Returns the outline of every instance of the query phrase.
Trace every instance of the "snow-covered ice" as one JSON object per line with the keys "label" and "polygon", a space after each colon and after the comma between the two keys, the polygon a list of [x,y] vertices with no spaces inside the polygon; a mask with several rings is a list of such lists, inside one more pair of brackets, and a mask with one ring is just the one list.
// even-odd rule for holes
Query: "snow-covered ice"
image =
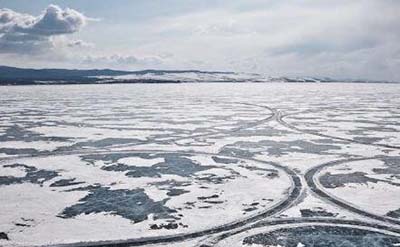
{"label": "snow-covered ice", "polygon": [[[204,243],[213,246],[310,246],[309,242],[365,235],[381,240],[386,244],[400,243],[398,232],[400,225],[400,180],[400,84],[264,84],[216,83],[184,84],[93,85],[0,87],[0,246],[25,246],[71,244],[79,246],[100,241],[118,241],[153,246],[200,246]],[[365,238],[346,239],[355,246],[361,246]],[[183,80],[200,76],[188,73],[179,75]],[[317,235],[310,235],[310,229],[321,227]],[[279,240],[276,236],[284,236],[286,243]]]}

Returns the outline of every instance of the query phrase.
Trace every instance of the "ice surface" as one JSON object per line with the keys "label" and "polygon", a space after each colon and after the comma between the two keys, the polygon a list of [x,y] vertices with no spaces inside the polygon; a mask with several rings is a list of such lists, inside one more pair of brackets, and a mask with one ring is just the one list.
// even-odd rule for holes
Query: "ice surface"
{"label": "ice surface", "polygon": [[[68,243],[85,245],[84,241],[140,241],[151,246],[200,246],[204,243],[219,246],[234,243],[238,246],[265,246],[264,242],[244,240],[273,230],[292,241],[290,246],[309,246],[307,239],[301,239],[295,234],[278,232],[284,226],[290,228],[303,224],[312,227],[322,224],[328,224],[336,227],[334,239],[350,235],[342,228],[365,229],[375,237],[392,236],[400,224],[400,201],[398,196],[400,187],[400,84],[259,84],[219,83],[183,84],[92,85],[0,87],[0,236],[8,237],[0,240],[1,246],[26,246]],[[206,80],[197,74],[179,74],[182,80]],[[286,246],[279,241],[268,246]],[[329,234],[323,233],[321,239],[330,239]],[[349,240],[355,247],[360,240]],[[228,75],[242,81],[239,75]]]}

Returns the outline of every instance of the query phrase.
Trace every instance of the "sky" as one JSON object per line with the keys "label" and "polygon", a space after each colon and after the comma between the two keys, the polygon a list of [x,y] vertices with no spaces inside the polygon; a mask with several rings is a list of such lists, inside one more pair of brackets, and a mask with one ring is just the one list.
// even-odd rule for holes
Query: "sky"
{"label": "sky", "polygon": [[152,69],[193,69],[260,73],[273,76],[325,76],[325,77],[400,81],[400,0],[300,0],[296,1],[282,0],[103,0],[0,0],[0,65],[39,68],[108,68],[129,70]]}

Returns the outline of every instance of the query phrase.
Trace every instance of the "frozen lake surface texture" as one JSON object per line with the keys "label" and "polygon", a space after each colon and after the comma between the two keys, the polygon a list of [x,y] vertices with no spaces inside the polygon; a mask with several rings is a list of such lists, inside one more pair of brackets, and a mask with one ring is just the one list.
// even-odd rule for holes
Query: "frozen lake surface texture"
{"label": "frozen lake surface texture", "polygon": [[400,84],[293,84],[277,83],[255,84],[199,84],[173,84],[34,86],[0,87],[0,246],[189,246],[198,247],[223,246],[273,247],[400,246]]}

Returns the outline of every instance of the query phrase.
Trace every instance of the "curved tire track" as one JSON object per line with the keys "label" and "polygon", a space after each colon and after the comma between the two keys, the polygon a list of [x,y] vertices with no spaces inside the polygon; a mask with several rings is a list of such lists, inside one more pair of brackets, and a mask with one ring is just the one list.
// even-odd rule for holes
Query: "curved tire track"
{"label": "curved tire track", "polygon": [[314,218],[297,218],[283,219],[279,219],[268,221],[263,221],[255,224],[250,227],[243,228],[239,231],[221,234],[221,235],[214,239],[214,242],[205,244],[199,246],[210,247],[216,245],[221,241],[228,238],[241,233],[251,230],[264,227],[277,226],[281,225],[283,227],[291,226],[296,227],[302,227],[301,224],[322,224],[338,226],[361,227],[365,227],[374,229],[379,230],[388,231],[394,233],[400,234],[400,229],[392,227],[388,225],[379,224],[366,222],[355,220],[350,220],[334,218],[324,217]]}
{"label": "curved tire track", "polygon": [[[93,152],[93,150],[85,150],[87,151],[57,154],[58,155],[73,155],[96,154],[121,153],[141,153],[145,152],[164,153],[177,153],[199,155],[206,155],[230,158],[246,161],[250,161],[258,163],[270,165],[285,172],[290,178],[292,183],[292,187],[286,199],[282,201],[270,208],[260,213],[241,220],[219,226],[213,228],[190,233],[181,234],[162,237],[146,237],[122,240],[104,241],[83,242],[66,244],[46,245],[49,246],[72,247],[95,246],[113,247],[116,246],[120,247],[127,246],[139,246],[151,244],[166,243],[170,243],[187,240],[236,229],[244,226],[272,216],[282,211],[290,206],[299,197],[302,187],[301,178],[292,170],[287,167],[271,162],[269,162],[252,158],[239,158],[235,156],[225,155],[221,155],[213,153],[201,152],[176,151],[154,150],[130,150],[108,151],[101,151]],[[39,158],[53,156],[56,154],[47,154],[48,155],[42,155],[23,157],[20,158]]]}
{"label": "curved tire track", "polygon": [[[26,154],[16,156],[4,157],[0,157],[0,162],[10,160],[22,158],[37,157],[43,157],[55,155],[61,155],[84,154],[91,153],[95,154],[100,152],[111,152],[116,149],[121,148],[144,145],[144,143],[135,144],[131,143],[132,144],[124,144],[105,147],[99,149],[91,148],[85,149],[84,151],[80,150],[71,150],[51,151],[47,151],[37,154],[30,155]],[[252,104],[237,102],[232,103],[254,106],[270,110],[271,111],[271,115],[265,118],[252,122],[248,123],[244,126],[240,126],[230,130],[201,134],[182,137],[176,138],[169,141],[175,142],[188,139],[206,137],[222,135],[225,135],[237,132],[246,129],[258,126],[259,125],[273,120],[277,118],[278,112],[274,109],[267,106],[264,106]],[[212,155],[217,155],[216,153]]]}
{"label": "curved tire track", "polygon": [[[4,160],[23,158],[43,157],[57,155],[103,154],[110,153],[148,152],[181,153],[207,155],[213,155],[257,162],[272,165],[284,171],[290,176],[293,183],[293,187],[287,199],[281,202],[269,209],[261,213],[239,221],[209,229],[191,233],[174,235],[162,237],[151,237],[111,241],[84,242],[67,244],[56,245],[67,247],[92,246],[138,246],[161,243],[170,243],[192,239],[218,233],[222,233],[221,237],[228,237],[237,233],[257,227],[283,224],[318,223],[347,224],[357,226],[373,227],[378,229],[394,231],[400,232],[399,228],[395,228],[385,225],[379,225],[362,222],[345,220],[321,218],[306,219],[302,218],[283,219],[270,221],[259,221],[278,213],[292,205],[299,196],[302,189],[302,185],[300,177],[292,170],[284,166],[260,160],[248,158],[239,158],[235,156],[214,154],[216,153],[197,152],[154,150],[118,150],[113,151],[115,148],[126,147],[130,145],[114,146],[107,150],[88,150],[60,152],[51,152],[47,154],[29,155],[7,158]],[[396,149],[400,149],[400,147],[390,145],[369,143],[346,138],[332,136],[310,131],[300,129],[284,121],[282,113],[270,107],[247,103],[236,103],[240,104],[261,107],[271,111],[272,115],[260,120],[230,130],[214,133],[210,133],[178,138],[180,140],[233,133],[245,129],[250,128],[275,119],[279,123],[288,128],[302,133],[354,143]],[[329,162],[311,169],[305,174],[306,181],[311,190],[316,194],[321,197],[340,207],[363,216],[384,222],[399,225],[399,221],[366,212],[351,206],[337,199],[332,197],[317,186],[314,180],[317,173],[325,167],[353,161],[373,159],[375,158],[368,158],[348,159]],[[253,223],[252,227],[247,225]]]}
{"label": "curved tire track", "polygon": [[[229,102],[227,103],[235,104],[253,106],[269,110],[271,113],[271,115],[265,118],[254,121],[250,121],[244,125],[232,129],[226,130],[222,130],[217,132],[213,132],[188,136],[175,138],[169,141],[173,141],[176,145],[181,146],[180,144],[177,144],[177,142],[183,140],[199,138],[208,137],[231,134],[236,132],[250,128],[252,128],[262,124],[268,122],[277,118],[277,116],[278,112],[274,109],[270,107],[266,106],[259,105],[247,103],[237,102]],[[132,146],[129,144],[125,144],[127,145],[116,145],[111,148],[120,148]]]}
{"label": "curved tire track", "polygon": [[394,149],[399,149],[400,151],[400,147],[388,144],[371,143],[367,142],[359,141],[349,138],[340,137],[328,135],[317,132],[301,129],[291,124],[290,124],[283,119],[286,116],[279,112],[277,114],[276,120],[282,125],[290,129],[306,134],[308,134],[320,137],[333,139],[347,142],[365,145],[380,147]]}
{"label": "curved tire track", "polygon": [[330,195],[330,194],[319,188],[318,173],[324,168],[332,166],[350,162],[368,160],[380,158],[378,156],[376,157],[360,158],[348,159],[344,159],[328,162],[312,168],[305,173],[305,179],[309,188],[318,196],[323,199],[327,200],[333,204],[347,210],[362,216],[366,217],[383,222],[398,225],[400,225],[400,221],[390,218],[383,216],[370,213],[355,207],[341,200]]}

